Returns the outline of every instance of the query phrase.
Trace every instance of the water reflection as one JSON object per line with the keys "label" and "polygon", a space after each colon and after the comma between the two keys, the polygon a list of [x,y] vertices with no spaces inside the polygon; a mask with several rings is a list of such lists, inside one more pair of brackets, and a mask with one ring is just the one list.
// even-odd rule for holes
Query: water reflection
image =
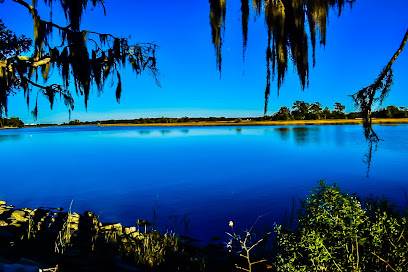
{"label": "water reflection", "polygon": [[294,133],[294,138],[296,143],[300,145],[303,145],[307,143],[309,134],[309,128],[305,127],[293,127],[292,129]]}
{"label": "water reflection", "polygon": [[343,146],[345,141],[344,132],[344,126],[342,125],[337,125],[336,128],[335,132],[335,136],[336,142],[338,146]]}
{"label": "water reflection", "polygon": [[279,132],[280,137],[282,141],[288,141],[290,135],[289,130],[290,132],[290,128],[286,127],[281,127],[274,129]]}
{"label": "water reflection", "polygon": [[161,134],[163,135],[171,133],[171,130],[161,130]]}
{"label": "water reflection", "polygon": [[237,134],[241,134],[242,130],[243,129],[239,127],[237,128],[236,129]]}
{"label": "water reflection", "polygon": [[188,134],[189,132],[189,130],[187,129],[183,129],[179,131],[184,134]]}
{"label": "water reflection", "polygon": [[10,135],[0,135],[0,142],[5,141],[17,141],[22,139],[22,135],[18,134],[14,134]]}
{"label": "water reflection", "polygon": [[371,120],[370,118],[370,122],[365,122],[363,123],[364,133],[365,138],[368,144],[368,148],[367,151],[364,155],[364,157],[363,161],[367,164],[367,169],[366,176],[368,179],[370,170],[372,158],[373,154],[377,151],[378,145],[378,141],[379,143],[380,139],[373,129],[372,126]]}
{"label": "water reflection", "polygon": [[140,130],[138,131],[140,135],[146,135],[150,134],[151,131],[149,130]]}

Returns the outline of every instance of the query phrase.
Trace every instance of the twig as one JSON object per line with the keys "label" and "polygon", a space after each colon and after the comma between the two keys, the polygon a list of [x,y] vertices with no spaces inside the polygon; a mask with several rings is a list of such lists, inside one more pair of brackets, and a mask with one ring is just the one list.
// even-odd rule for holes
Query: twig
{"label": "twig", "polygon": [[359,261],[359,252],[358,248],[357,233],[356,236],[356,248],[357,260],[356,271],[358,271]]}
{"label": "twig", "polygon": [[322,244],[325,249],[329,255],[331,259],[339,271],[343,271],[341,269],[338,265],[334,260],[334,259],[328,250],[325,246],[326,245]]}
{"label": "twig", "polygon": [[389,268],[395,272],[397,272],[389,263],[377,255],[373,252],[371,252],[372,254],[382,261],[389,267],[391,267]]}

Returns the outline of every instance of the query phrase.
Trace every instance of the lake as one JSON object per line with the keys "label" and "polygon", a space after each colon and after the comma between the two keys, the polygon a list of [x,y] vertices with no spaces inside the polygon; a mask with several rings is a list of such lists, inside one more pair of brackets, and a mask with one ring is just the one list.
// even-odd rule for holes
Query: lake
{"label": "lake", "polygon": [[407,168],[408,150],[408,125],[373,127],[382,140],[372,158],[370,172],[367,178],[367,165],[364,161],[368,146],[363,134],[362,125],[326,125],[321,126],[212,127],[104,127],[90,126],[35,128],[0,130],[1,170],[0,198],[19,208],[44,206],[68,208],[73,199],[72,210],[81,213],[87,209],[98,214],[103,222],[120,222],[126,226],[134,225],[139,218],[152,221],[155,213],[157,226],[162,231],[168,229],[206,241],[216,236],[227,242],[228,221],[232,220],[237,231],[249,228],[259,215],[265,215],[258,223],[260,227],[272,228],[273,222],[281,223],[285,213],[290,213],[293,199],[298,207],[300,199],[304,199],[319,180],[324,179],[329,183],[338,183],[341,188],[359,196],[384,195],[401,207],[406,204],[406,194],[408,190]]}

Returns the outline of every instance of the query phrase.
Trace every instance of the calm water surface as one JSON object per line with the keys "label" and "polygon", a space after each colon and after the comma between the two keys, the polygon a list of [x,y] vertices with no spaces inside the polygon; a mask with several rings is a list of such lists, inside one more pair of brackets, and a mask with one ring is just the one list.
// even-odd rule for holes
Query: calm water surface
{"label": "calm water surface", "polygon": [[367,147],[361,126],[344,125],[340,126],[264,127],[182,127],[174,128],[130,127],[101,127],[91,126],[56,128],[28,128],[12,130],[0,130],[1,198],[18,207],[36,207],[40,206],[67,207],[73,199],[73,210],[79,212],[90,210],[100,215],[103,222],[120,222],[126,225],[134,225],[137,219],[153,220],[153,211],[156,210],[158,227],[163,230],[169,228],[196,238],[207,240],[216,235],[227,241],[224,231],[228,231],[228,221],[233,220],[237,230],[249,228],[259,215],[266,214],[262,224],[280,223],[286,212],[290,212],[293,198],[297,201],[306,197],[309,191],[321,178],[330,183],[338,183],[342,189],[364,196],[372,194],[387,196],[401,207],[406,203],[405,194],[408,190],[407,168],[408,150],[408,126],[375,126],[375,130],[382,140],[372,158],[370,174],[367,178],[367,165],[363,162]]}

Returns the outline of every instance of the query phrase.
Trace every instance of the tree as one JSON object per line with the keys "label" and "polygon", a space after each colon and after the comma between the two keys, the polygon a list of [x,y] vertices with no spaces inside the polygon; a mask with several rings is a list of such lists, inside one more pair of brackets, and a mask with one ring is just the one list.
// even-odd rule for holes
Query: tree
{"label": "tree", "polygon": [[[289,60],[291,58],[296,69],[303,89],[308,85],[309,67],[308,44],[311,43],[312,47],[312,51],[313,67],[315,63],[315,50],[317,34],[319,32],[319,39],[321,44],[325,45],[326,41],[326,27],[329,9],[334,8],[338,10],[340,16],[343,7],[347,3],[352,3],[356,0],[324,0],[320,1],[264,0],[252,0],[253,8],[257,16],[264,14],[267,27],[266,62],[267,69],[266,78],[265,101],[264,113],[267,113],[267,107],[270,90],[271,80],[277,72],[277,89],[279,94],[279,89],[283,82],[287,69]],[[212,31],[212,41],[215,48],[217,66],[221,74],[222,62],[222,46],[224,38],[226,10],[226,0],[209,0],[210,6],[210,23]],[[242,27],[243,47],[243,57],[245,60],[245,52],[247,43],[249,15],[250,7],[249,0],[241,0]],[[308,24],[310,35],[307,35],[306,30]]]}
{"label": "tree", "polygon": [[331,116],[331,112],[328,107],[325,107],[322,112],[323,118],[326,119],[330,118]]}
{"label": "tree", "polygon": [[362,202],[357,198],[342,191],[336,184],[328,185],[322,180],[318,187],[312,190],[310,194],[301,204],[301,208],[298,214],[298,223],[294,230],[280,226],[276,226],[277,238],[277,246],[276,271],[373,271],[377,272],[384,271],[406,271],[407,266],[408,248],[406,237],[407,220],[398,213],[386,200],[369,198]]}
{"label": "tree", "polygon": [[281,107],[277,113],[280,114],[290,114],[290,109],[288,107],[284,106],[282,107]]}
{"label": "tree", "polygon": [[315,114],[320,114],[322,110],[322,105],[318,102],[316,102],[310,105],[310,111]]}
{"label": "tree", "polygon": [[[4,61],[10,57],[24,53],[28,51],[32,44],[32,40],[28,38],[23,35],[19,37],[11,31],[6,28],[0,18],[0,61]],[[1,76],[4,72],[0,64],[0,87],[6,84],[6,83],[1,81],[9,81],[7,83],[10,87],[4,91],[0,91],[0,118],[3,112],[7,114],[7,98],[11,93],[13,89],[19,89],[21,82],[17,79],[12,79],[6,78]]]}
{"label": "tree", "polygon": [[295,119],[305,119],[306,116],[309,112],[309,104],[304,102],[305,101],[295,101],[292,107],[293,111],[292,114],[293,114]]}
{"label": "tree", "polygon": [[[116,37],[107,33],[100,33],[81,29],[81,18],[86,8],[104,4],[104,0],[82,0],[68,1],[44,0],[51,10],[56,4],[60,5],[65,14],[68,26],[61,26],[53,23],[51,19],[47,21],[42,19],[37,9],[37,0],[33,0],[31,5],[22,0],[11,0],[26,8],[32,16],[34,23],[34,52],[32,56],[22,56],[21,53],[26,52],[31,42],[23,37],[19,38],[13,43],[1,36],[1,41],[8,45],[4,48],[0,48],[3,56],[0,60],[0,114],[7,114],[7,98],[12,91],[19,91],[21,86],[29,106],[31,93],[35,90],[35,106],[32,112],[35,119],[38,113],[38,95],[42,93],[49,101],[52,109],[56,95],[61,96],[70,113],[74,108],[74,100],[69,87],[73,85],[77,94],[84,96],[84,101],[86,108],[91,87],[95,85],[100,93],[103,89],[104,83],[108,78],[117,81],[116,98],[119,103],[122,91],[121,78],[121,69],[129,63],[137,75],[145,71],[151,74],[159,86],[155,52],[157,45],[150,43],[130,44],[129,39]],[[56,66],[63,83],[61,84],[54,83],[47,85],[50,73]],[[58,30],[62,43],[53,46],[51,36],[54,30]],[[43,83],[38,83],[38,73],[42,75]],[[9,33],[6,37],[15,35],[6,29]]]}
{"label": "tree", "polygon": [[386,116],[389,118],[397,118],[402,117],[399,109],[397,108],[399,107],[393,106],[387,106],[386,111]]}
{"label": "tree", "polygon": [[11,127],[15,127],[20,128],[24,127],[24,123],[18,118],[17,117],[3,118],[0,117],[0,127],[6,126]]}
{"label": "tree", "polygon": [[344,107],[341,103],[337,102],[334,104],[334,111],[340,113],[344,113],[345,109],[345,105]]}
{"label": "tree", "polygon": [[[264,14],[267,30],[266,35],[268,39],[266,46],[266,81],[264,114],[267,110],[271,81],[277,73],[277,93],[284,80],[290,58],[298,74],[303,90],[309,83],[309,66],[308,43],[312,44],[312,55],[313,67],[315,63],[315,50],[317,35],[319,33],[320,44],[326,45],[326,26],[330,8],[337,9],[339,17],[345,4],[349,3],[351,7],[354,0],[323,0],[317,1],[295,0],[252,0],[253,8],[257,16]],[[408,39],[408,29],[402,41],[401,45],[388,64],[383,70],[375,83],[365,88],[353,95],[356,105],[364,115],[370,116],[373,102],[382,102],[390,90],[392,75],[391,67],[403,49]],[[210,23],[212,31],[212,41],[216,50],[216,62],[221,74],[222,46],[224,40],[226,7],[226,0],[210,0]],[[248,0],[241,0],[243,51],[244,60],[247,42],[249,13],[250,5]],[[309,28],[309,35],[307,35],[306,28],[307,24]],[[377,91],[381,92],[375,99]]]}
{"label": "tree", "polygon": [[283,106],[274,114],[272,120],[290,120],[291,118],[291,113],[289,108],[284,106]]}
{"label": "tree", "polygon": [[345,106],[338,102],[337,101],[334,105],[334,111],[332,113],[334,119],[345,119],[346,117],[344,110],[345,112]]}
{"label": "tree", "polygon": [[316,103],[311,104],[309,109],[310,111],[310,119],[320,119],[321,117],[322,109],[322,105],[318,102],[314,102]]}

